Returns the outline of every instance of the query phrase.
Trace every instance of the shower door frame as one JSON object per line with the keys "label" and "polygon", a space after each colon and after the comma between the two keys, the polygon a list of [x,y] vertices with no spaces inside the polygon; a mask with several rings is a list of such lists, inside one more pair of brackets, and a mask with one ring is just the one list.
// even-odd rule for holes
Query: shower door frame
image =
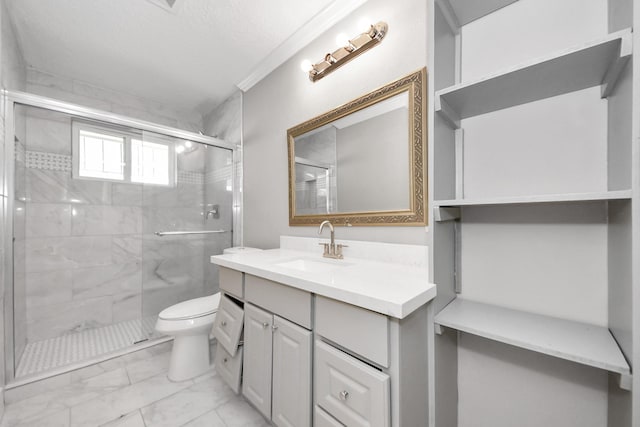
{"label": "shower door frame", "polygon": [[14,262],[13,254],[15,178],[15,122],[14,109],[16,105],[41,108],[79,117],[156,133],[205,144],[209,146],[231,150],[233,167],[232,172],[232,246],[242,246],[242,209],[241,186],[242,158],[242,142],[238,145],[226,142],[218,138],[137,119],[114,113],[75,104],[25,92],[2,89],[0,93],[2,97],[1,107],[5,125],[4,166],[3,188],[6,202],[3,206],[4,257],[3,264],[4,294],[4,333],[5,373],[5,385],[15,379],[14,309],[14,282],[13,278]]}

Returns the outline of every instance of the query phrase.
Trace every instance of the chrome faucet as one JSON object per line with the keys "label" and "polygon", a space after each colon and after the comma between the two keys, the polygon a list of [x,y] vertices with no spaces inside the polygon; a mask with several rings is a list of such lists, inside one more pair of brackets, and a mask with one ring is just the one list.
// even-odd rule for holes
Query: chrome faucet
{"label": "chrome faucet", "polygon": [[209,219],[211,217],[215,219],[219,219],[220,216],[219,211],[219,205],[208,205],[211,209],[207,211],[205,216],[205,220]]}
{"label": "chrome faucet", "polygon": [[343,259],[342,249],[347,246],[340,244],[335,245],[335,237],[334,228],[332,224],[329,220],[325,220],[319,225],[318,235],[321,235],[325,225],[329,227],[330,231],[330,243],[318,243],[324,247],[323,257],[337,259]]}

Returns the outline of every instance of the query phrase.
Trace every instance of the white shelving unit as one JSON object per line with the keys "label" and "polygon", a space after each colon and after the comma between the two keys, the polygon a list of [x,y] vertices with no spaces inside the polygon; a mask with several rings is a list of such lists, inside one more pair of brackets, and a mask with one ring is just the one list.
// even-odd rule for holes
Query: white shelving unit
{"label": "white shelving unit", "polygon": [[459,120],[511,107],[600,85],[602,86],[602,97],[606,97],[612,92],[621,71],[631,56],[632,47],[630,30],[623,30],[582,46],[528,62],[517,67],[467,83],[461,84],[436,92],[436,111],[444,117],[447,122],[455,128],[461,128]]}
{"label": "white shelving unit", "polygon": [[447,327],[522,348],[620,374],[622,387],[628,390],[630,386],[630,368],[609,330],[604,327],[535,314],[461,299],[458,298],[452,302],[435,317],[436,325]]}
{"label": "white shelving unit", "polygon": [[[482,349],[464,347],[464,367],[459,360],[460,344],[483,345],[513,357],[532,357],[543,379],[556,361],[524,352],[509,352],[508,345],[582,365],[578,368],[608,379],[594,386],[600,394],[593,413],[603,414],[608,427],[640,426],[640,377],[632,375],[634,364],[640,363],[638,329],[640,322],[640,159],[640,60],[630,61],[640,42],[632,27],[640,23],[640,0],[600,0],[588,3],[571,0],[572,8],[550,0],[429,0],[430,29],[429,63],[430,113],[429,192],[433,209],[431,226],[431,280],[439,285],[435,306],[435,425],[457,426],[461,417],[468,426],[475,409],[498,405],[474,425],[518,425],[518,420],[504,421],[500,405],[516,406],[533,426],[544,409],[529,407],[524,394],[513,393],[513,402],[492,399],[504,390],[491,389],[503,383],[499,369],[484,376],[486,390],[480,393],[458,376],[520,361],[486,360],[487,355],[469,357]],[[565,411],[578,411],[564,420],[577,420],[592,408],[575,399]],[[554,399],[541,388],[541,379],[535,391],[541,399]],[[461,399],[466,399],[466,418],[460,412]],[[500,34],[509,39],[502,53]],[[567,380],[567,391],[581,379]],[[482,41],[489,43],[485,63]],[[485,338],[464,340],[465,334]]]}

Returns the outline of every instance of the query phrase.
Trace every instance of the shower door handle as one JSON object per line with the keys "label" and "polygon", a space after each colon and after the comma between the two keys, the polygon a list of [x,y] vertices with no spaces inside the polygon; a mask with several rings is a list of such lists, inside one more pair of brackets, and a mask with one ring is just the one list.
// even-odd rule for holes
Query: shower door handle
{"label": "shower door handle", "polygon": [[216,234],[229,232],[226,230],[201,230],[197,231],[157,231],[153,233],[160,237],[166,236],[183,235],[206,234]]}

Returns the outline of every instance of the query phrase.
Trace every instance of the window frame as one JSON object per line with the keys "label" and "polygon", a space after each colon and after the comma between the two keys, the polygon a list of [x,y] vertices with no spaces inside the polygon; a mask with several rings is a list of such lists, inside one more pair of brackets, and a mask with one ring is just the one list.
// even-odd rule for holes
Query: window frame
{"label": "window frame", "polygon": [[[158,134],[148,134],[144,131],[140,132],[135,132],[131,130],[103,124],[98,124],[81,120],[72,120],[72,178],[81,180],[100,181],[126,184],[143,185],[162,187],[177,187],[177,154],[175,150],[176,143],[173,138]],[[80,175],[80,131],[85,131],[123,139],[123,179],[87,176]],[[164,145],[168,146],[168,184],[164,184],[132,180],[132,162],[133,140]]]}
{"label": "window frame", "polygon": [[[127,152],[129,155],[128,167],[129,165],[128,183],[152,186],[165,187],[177,187],[177,161],[176,142],[173,138],[159,134],[151,134],[147,135],[143,132],[142,137],[138,138],[132,137],[128,142],[128,147]],[[162,184],[150,182],[138,181],[133,181],[132,164],[133,139],[140,141],[144,144],[145,142],[162,145],[166,145],[168,148],[168,184]]]}

